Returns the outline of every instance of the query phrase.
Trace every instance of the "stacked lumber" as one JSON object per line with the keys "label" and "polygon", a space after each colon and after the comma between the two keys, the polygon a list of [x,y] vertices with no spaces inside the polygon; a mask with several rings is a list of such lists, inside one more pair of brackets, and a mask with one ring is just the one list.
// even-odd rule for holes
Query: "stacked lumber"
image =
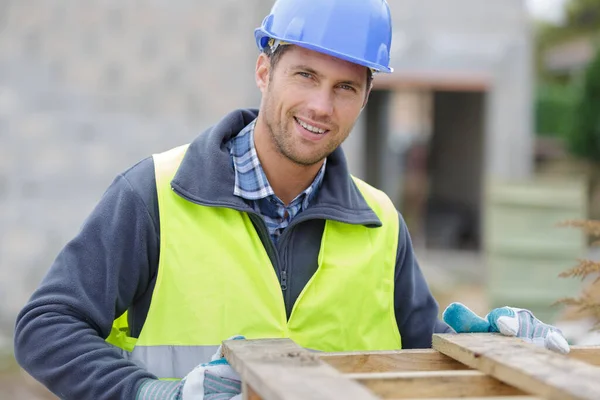
{"label": "stacked lumber", "polygon": [[460,334],[456,335],[433,335],[433,349],[365,352],[331,353],[312,352],[287,339],[235,340],[222,343],[225,357],[242,378],[243,396],[244,400],[334,400],[417,399],[453,399],[464,398],[492,400],[600,400],[600,346],[574,347],[569,355],[561,355],[526,343],[519,339],[493,334]]}

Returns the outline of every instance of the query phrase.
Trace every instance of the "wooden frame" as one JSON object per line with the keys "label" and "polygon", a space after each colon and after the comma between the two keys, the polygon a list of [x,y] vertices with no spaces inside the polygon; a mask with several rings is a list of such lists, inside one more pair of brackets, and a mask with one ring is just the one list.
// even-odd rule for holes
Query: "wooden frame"
{"label": "wooden frame", "polygon": [[472,71],[452,72],[413,70],[415,71],[403,70],[393,72],[395,74],[378,74],[373,81],[373,87],[378,90],[415,89],[443,90],[448,91],[475,92],[484,92],[490,89],[494,78],[489,74]]}
{"label": "wooden frame", "polygon": [[231,365],[242,377],[243,400],[326,400],[425,399],[450,399],[467,398],[484,400],[532,400],[536,399],[565,400],[600,400],[600,346],[584,347],[573,347],[569,355],[565,356],[533,346],[519,339],[493,334],[460,334],[456,335],[433,335],[433,349],[339,353],[323,353],[306,350],[289,339],[236,340],[223,342],[223,353]]}

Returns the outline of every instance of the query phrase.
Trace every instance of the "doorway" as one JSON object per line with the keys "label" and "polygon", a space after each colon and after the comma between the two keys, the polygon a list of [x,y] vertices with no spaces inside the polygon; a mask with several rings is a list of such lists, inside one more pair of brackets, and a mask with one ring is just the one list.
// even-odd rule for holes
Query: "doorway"
{"label": "doorway", "polygon": [[479,250],[481,245],[481,232],[484,168],[484,118],[485,92],[478,92],[435,91],[433,97],[433,126],[427,161],[427,167],[429,180],[425,222],[426,248],[436,248],[470,250]]}
{"label": "doorway", "polygon": [[481,246],[482,201],[484,172],[485,104],[485,91],[469,91],[437,90],[431,87],[406,88],[373,90],[365,112],[365,175],[368,182],[386,192],[403,215],[415,246],[431,249],[467,250],[479,251]]}

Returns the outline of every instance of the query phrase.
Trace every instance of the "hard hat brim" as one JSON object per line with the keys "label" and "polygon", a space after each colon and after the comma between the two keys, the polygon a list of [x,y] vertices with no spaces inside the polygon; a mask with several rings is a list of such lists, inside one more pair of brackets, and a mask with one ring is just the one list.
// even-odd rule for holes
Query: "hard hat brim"
{"label": "hard hat brim", "polygon": [[353,63],[370,68],[378,72],[387,73],[393,73],[393,68],[367,61],[319,46],[301,41],[276,36],[267,32],[262,28],[256,28],[254,32],[257,46],[262,51],[267,44],[268,40],[272,38],[284,41],[290,44],[298,45],[298,46],[325,54]]}

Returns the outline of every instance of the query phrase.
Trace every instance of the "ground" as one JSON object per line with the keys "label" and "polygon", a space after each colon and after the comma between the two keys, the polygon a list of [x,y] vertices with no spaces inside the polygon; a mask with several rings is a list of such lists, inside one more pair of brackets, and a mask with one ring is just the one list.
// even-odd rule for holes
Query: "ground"
{"label": "ground", "polygon": [[9,355],[5,355],[0,368],[0,400],[9,399],[45,400],[56,399],[58,398],[37,382],[21,369],[17,365],[13,357]]}

